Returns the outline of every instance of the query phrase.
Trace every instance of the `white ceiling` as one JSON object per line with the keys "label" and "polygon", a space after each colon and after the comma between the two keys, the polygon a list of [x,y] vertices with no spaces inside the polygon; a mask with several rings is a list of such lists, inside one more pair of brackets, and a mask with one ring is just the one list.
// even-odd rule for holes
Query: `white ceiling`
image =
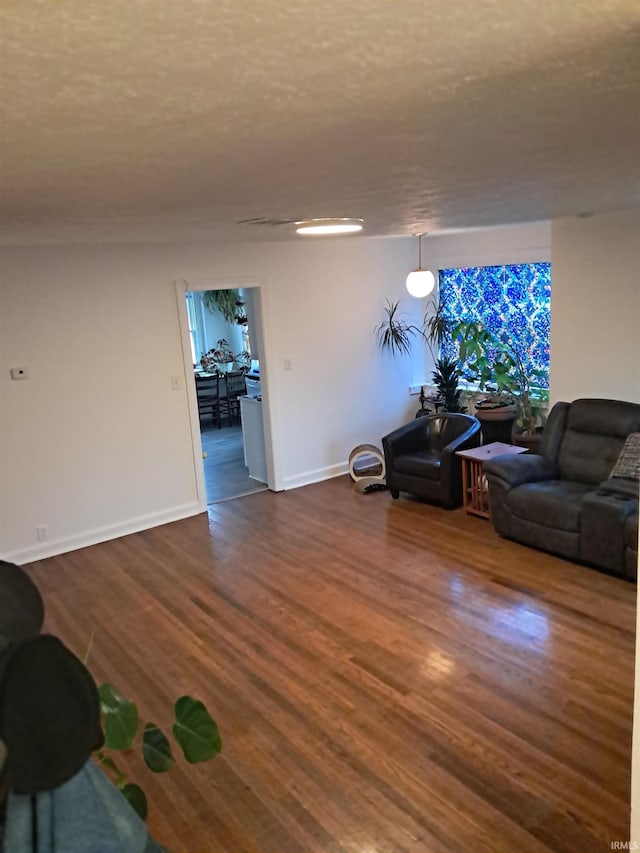
{"label": "white ceiling", "polygon": [[628,0],[234,0],[4,0],[0,10],[2,123],[0,241],[11,243],[135,240],[268,239],[292,235],[290,227],[238,226],[235,220],[253,217],[363,216],[368,235],[402,234],[532,220],[640,205],[640,3]]}

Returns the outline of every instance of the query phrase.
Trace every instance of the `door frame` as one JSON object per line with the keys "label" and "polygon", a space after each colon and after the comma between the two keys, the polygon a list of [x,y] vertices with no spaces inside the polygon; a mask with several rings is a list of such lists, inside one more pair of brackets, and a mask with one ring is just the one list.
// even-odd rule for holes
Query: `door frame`
{"label": "door frame", "polygon": [[189,325],[185,295],[188,291],[223,290],[243,288],[255,290],[254,308],[255,312],[255,322],[261,332],[258,336],[259,345],[257,356],[260,362],[260,375],[267,475],[267,487],[274,492],[278,490],[277,468],[273,446],[272,413],[269,390],[267,346],[267,332],[264,314],[262,282],[253,277],[200,277],[193,279],[182,279],[174,281],[183,358],[185,386],[187,397],[193,455],[193,463],[197,500],[200,511],[206,511],[207,502],[201,434],[196,389],[193,374],[193,366]]}

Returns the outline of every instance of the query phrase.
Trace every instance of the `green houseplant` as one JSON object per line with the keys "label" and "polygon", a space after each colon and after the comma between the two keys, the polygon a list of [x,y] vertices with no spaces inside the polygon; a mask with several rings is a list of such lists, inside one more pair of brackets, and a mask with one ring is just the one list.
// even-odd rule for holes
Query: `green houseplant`
{"label": "green houseplant", "polygon": [[217,290],[208,290],[202,292],[202,300],[204,307],[212,313],[219,312],[228,323],[235,323],[239,325],[247,325],[248,321],[244,302],[237,289],[221,289]]}
{"label": "green houseplant", "polygon": [[[136,849],[142,849],[139,825],[125,804],[125,798],[144,821],[147,810],[146,796],[140,786],[129,782],[126,774],[117,766],[112,753],[132,750],[139,745],[145,765],[153,772],[167,772],[176,761],[168,738],[156,724],[148,721],[142,728],[137,704],[121,696],[110,683],[98,687],[86,665],[93,645],[93,632],[82,660],[52,634],[41,634],[45,618],[45,606],[39,588],[21,567],[0,559],[0,715],[2,719],[2,740],[0,744],[0,850],[28,849],[85,850],[88,838],[96,842],[90,849],[102,849],[109,827],[116,838],[130,840],[133,819]],[[216,724],[201,701],[184,695],[175,702],[171,734],[188,763],[209,761],[221,751],[221,738]],[[17,795],[14,800],[30,801],[31,822],[21,806],[12,815],[17,816],[8,835],[4,836],[12,809],[10,792]],[[124,798],[120,802],[97,769],[96,764],[110,777]],[[164,851],[148,837],[144,850]],[[60,791],[60,801],[53,796]]]}
{"label": "green houseplant", "polygon": [[452,413],[461,413],[466,412],[466,408],[461,403],[461,396],[462,392],[459,386],[461,374],[455,359],[447,357],[440,357],[435,362],[435,368],[431,375],[439,397],[443,402],[444,411]]}
{"label": "green houseplant", "polygon": [[423,338],[431,353],[435,367],[432,376],[439,398],[443,401],[445,412],[464,412],[465,410],[460,401],[461,393],[459,382],[461,375],[456,359],[437,355],[444,336],[451,330],[452,323],[443,306],[432,298],[427,305],[421,327],[408,323],[399,312],[399,301],[392,302],[388,299],[384,309],[385,315],[383,321],[374,329],[381,350],[389,352],[393,355],[409,354],[414,337]]}
{"label": "green houseplant", "polygon": [[423,330],[416,325],[407,323],[399,311],[399,301],[394,302],[387,300],[384,309],[384,319],[375,327],[374,331],[381,351],[387,351],[394,355],[410,354],[412,342],[415,336],[424,337]]}
{"label": "green houseplant", "polygon": [[433,358],[435,367],[432,373],[432,378],[440,398],[444,403],[444,410],[453,413],[462,413],[466,411],[465,407],[461,405],[461,390],[459,386],[462,373],[455,358],[440,354],[440,348],[443,340],[451,331],[453,323],[442,303],[431,298],[426,306],[423,324],[423,334]]}
{"label": "green houseplant", "polygon": [[[168,772],[176,762],[169,739],[155,723],[149,722],[145,723],[140,737],[139,730],[140,726],[138,709],[135,703],[121,696],[113,686],[105,683],[98,687],[104,731],[104,745],[95,755],[97,761],[131,805],[144,821],[147,816],[147,802],[145,793],[140,785],[128,781],[127,776],[116,764],[114,753],[131,751],[138,747],[141,751],[144,762],[148,769],[155,773]],[[202,702],[186,694],[177,700],[174,707],[174,719],[171,732],[187,763],[199,763],[210,760],[221,751],[221,740],[217,725]]]}
{"label": "green houseplant", "polygon": [[221,313],[226,321],[230,323],[235,322],[237,303],[241,302],[238,290],[232,289],[220,289],[203,291],[202,296],[203,305],[211,312],[217,312]]}
{"label": "green houseplant", "polygon": [[223,374],[228,367],[245,372],[248,372],[251,366],[251,354],[245,350],[235,354],[232,352],[226,339],[219,339],[216,346],[203,354],[200,360],[200,365],[205,372]]}
{"label": "green houseplant", "polygon": [[[141,786],[128,780],[127,774],[116,764],[114,753],[129,753],[139,747],[145,764],[150,771],[157,773],[167,772],[176,762],[169,740],[159,726],[152,722],[146,722],[140,735],[140,716],[136,703],[124,697],[110,683],[103,683],[98,686],[101,720],[104,733],[104,742],[102,747],[94,753],[95,760],[130,804],[144,821],[147,817],[147,798]],[[202,702],[187,695],[178,698],[174,706],[171,733],[187,762],[198,763],[208,761],[220,753],[222,746],[218,727]],[[82,663],[86,666],[94,640],[93,633]]]}
{"label": "green houseplant", "polygon": [[518,431],[526,436],[534,436],[540,420],[542,405],[548,398],[548,392],[535,384],[535,379],[544,376],[540,370],[527,371],[520,348],[506,330],[499,335],[494,334],[481,323],[474,321],[459,321],[452,329],[452,338],[458,346],[459,364],[468,380],[477,384],[479,391],[489,391],[496,404],[505,405],[512,403],[515,407],[515,425]]}

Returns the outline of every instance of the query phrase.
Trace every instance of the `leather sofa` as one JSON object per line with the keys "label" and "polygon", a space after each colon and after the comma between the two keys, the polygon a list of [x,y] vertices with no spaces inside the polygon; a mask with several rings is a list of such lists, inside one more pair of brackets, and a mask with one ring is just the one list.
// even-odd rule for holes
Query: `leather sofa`
{"label": "leather sofa", "polygon": [[625,523],[625,576],[633,580],[637,580],[638,558],[638,512]]}
{"label": "leather sofa", "polygon": [[640,432],[640,405],[621,401],[598,399],[580,399],[572,403],[560,402],[552,408],[544,431],[539,455],[502,456],[485,463],[493,525],[500,535],[567,558],[587,563],[632,580],[636,579],[637,561],[638,481],[631,478],[610,478],[611,474],[629,433]]}
{"label": "leather sofa", "polygon": [[451,509],[462,504],[461,461],[455,451],[479,446],[481,424],[475,417],[464,414],[443,413],[419,417],[382,438],[386,469],[386,482],[393,498],[397,499],[401,490],[440,503],[446,508]]}

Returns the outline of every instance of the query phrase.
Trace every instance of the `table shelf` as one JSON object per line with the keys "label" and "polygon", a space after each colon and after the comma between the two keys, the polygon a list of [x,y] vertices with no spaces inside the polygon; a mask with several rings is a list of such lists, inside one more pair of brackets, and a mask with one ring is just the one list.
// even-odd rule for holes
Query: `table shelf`
{"label": "table shelf", "polygon": [[491,516],[487,479],[483,471],[484,462],[488,459],[492,459],[504,455],[513,455],[527,452],[526,448],[520,447],[499,442],[496,442],[468,450],[455,452],[461,457],[462,469],[462,480],[463,502],[465,510],[469,513],[487,519]]}

